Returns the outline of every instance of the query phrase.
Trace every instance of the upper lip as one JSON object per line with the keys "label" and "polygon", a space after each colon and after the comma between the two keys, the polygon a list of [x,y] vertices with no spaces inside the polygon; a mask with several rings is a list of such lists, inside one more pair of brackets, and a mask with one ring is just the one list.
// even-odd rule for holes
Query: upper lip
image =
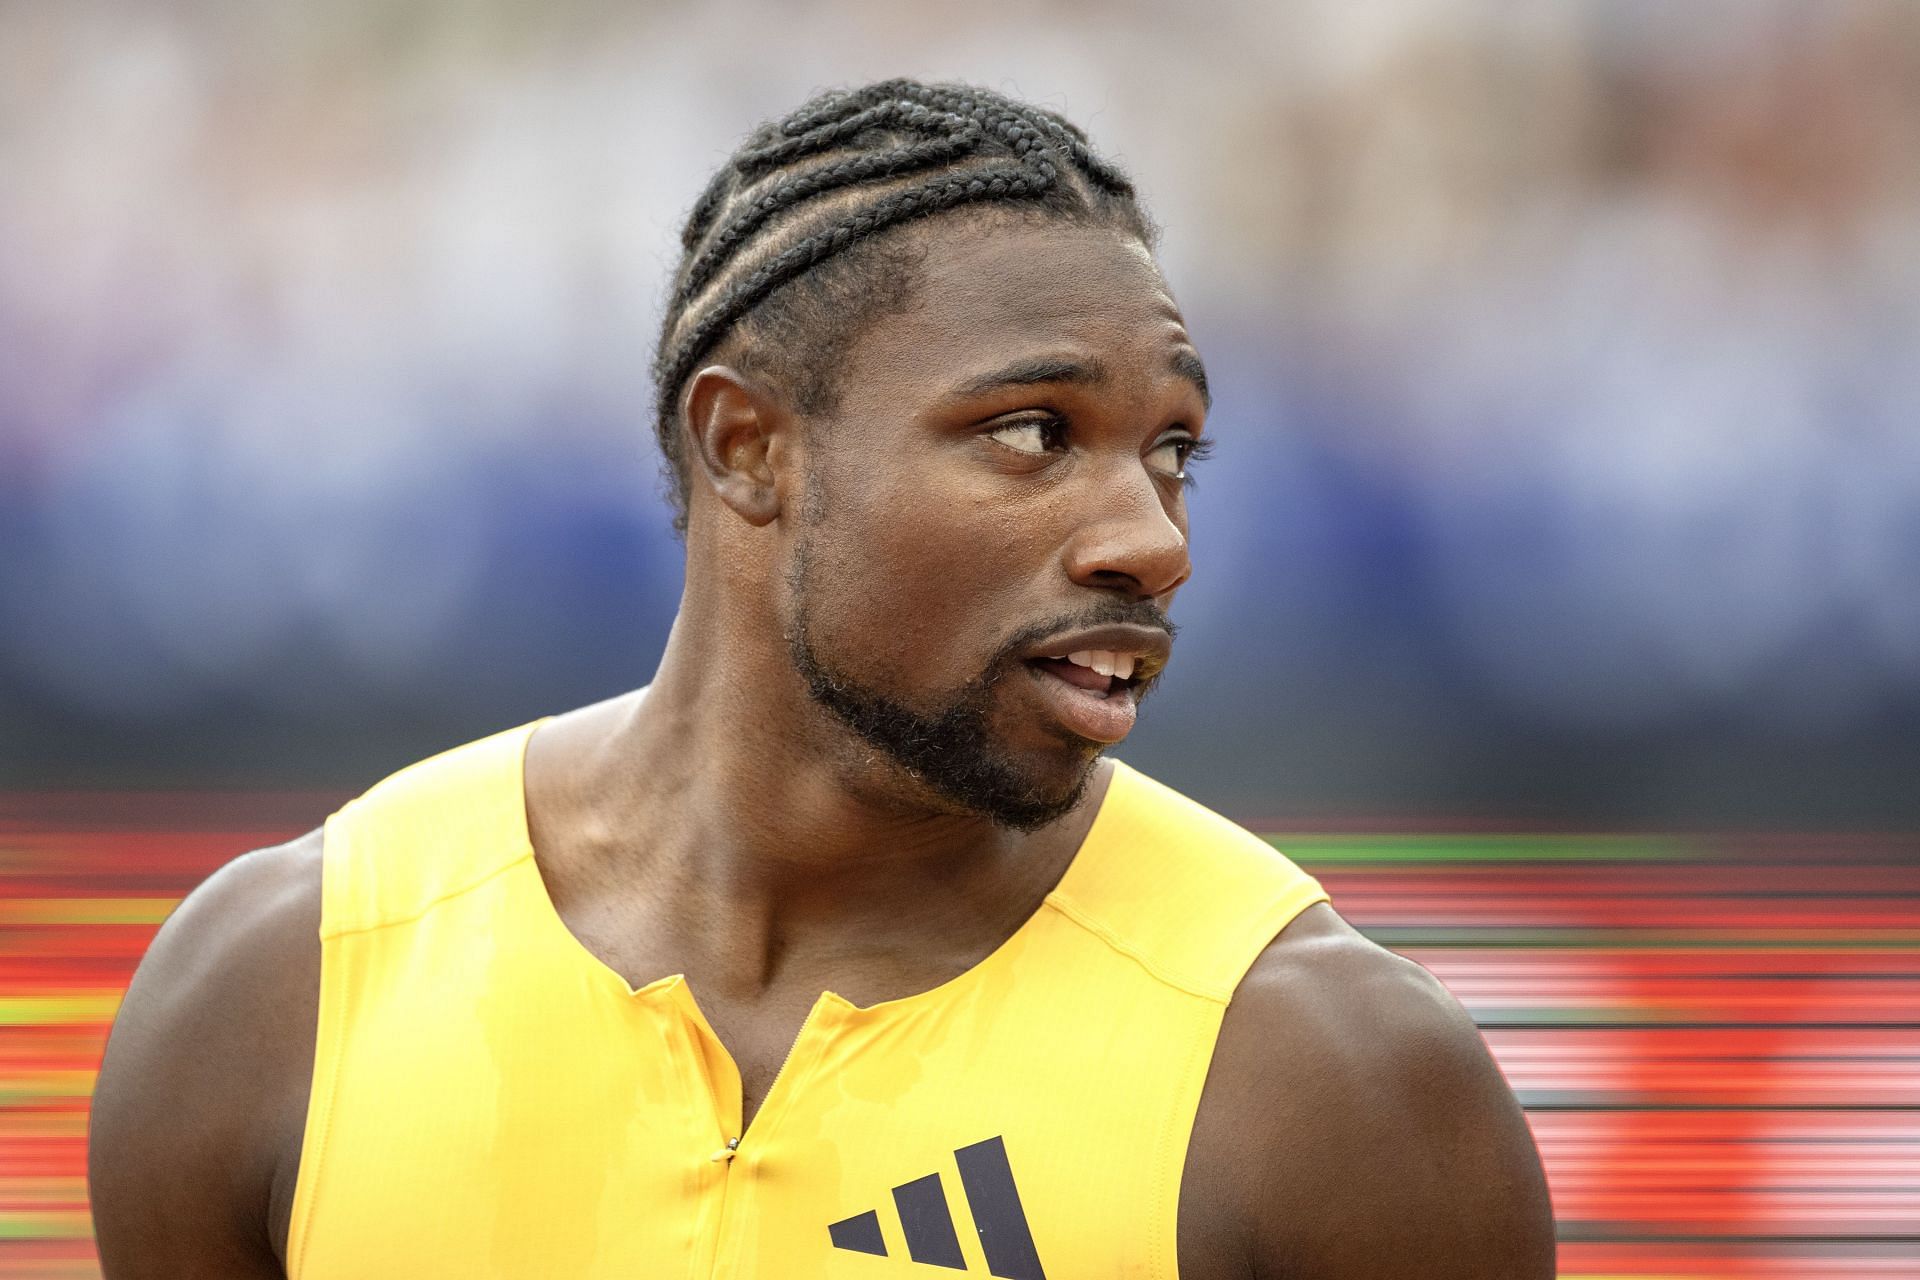
{"label": "upper lip", "polygon": [[1172,639],[1166,632],[1151,626],[1128,624],[1109,624],[1101,626],[1056,634],[1035,644],[1022,656],[1024,660],[1065,657],[1071,653],[1090,650],[1132,655],[1137,660],[1131,683],[1141,683],[1156,676],[1166,665],[1170,657]]}

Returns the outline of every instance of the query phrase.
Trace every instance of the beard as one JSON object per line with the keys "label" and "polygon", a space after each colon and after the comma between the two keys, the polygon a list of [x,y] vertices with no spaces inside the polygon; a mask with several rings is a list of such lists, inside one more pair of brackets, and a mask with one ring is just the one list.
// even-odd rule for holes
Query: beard
{"label": "beard", "polygon": [[[1082,756],[1068,779],[1024,765],[994,734],[991,715],[996,688],[1005,680],[1029,678],[1021,653],[1037,642],[1069,628],[1115,622],[1143,622],[1173,632],[1163,612],[1149,601],[1110,601],[1093,609],[1026,628],[1008,639],[978,675],[939,697],[933,710],[919,710],[853,676],[816,645],[811,622],[807,547],[802,545],[788,577],[792,604],[787,636],[790,660],[812,700],[833,715],[844,727],[957,810],[983,817],[1015,831],[1030,832],[1052,823],[1076,807],[1085,793],[1101,746],[1059,729],[1061,750]],[[1143,698],[1149,686],[1142,686],[1134,696]]]}

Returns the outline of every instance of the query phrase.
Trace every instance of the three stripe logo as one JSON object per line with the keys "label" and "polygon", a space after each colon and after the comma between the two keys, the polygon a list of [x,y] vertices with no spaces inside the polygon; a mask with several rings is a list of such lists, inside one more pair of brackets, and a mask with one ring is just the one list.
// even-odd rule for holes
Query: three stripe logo
{"label": "three stripe logo", "polygon": [[[954,1151],[964,1195],[990,1274],[1003,1280],[1045,1280],[1002,1137],[997,1136]],[[909,1255],[914,1262],[964,1271],[967,1267],[938,1171],[891,1189]],[[888,1257],[877,1210],[870,1210],[828,1225],[834,1248]]]}

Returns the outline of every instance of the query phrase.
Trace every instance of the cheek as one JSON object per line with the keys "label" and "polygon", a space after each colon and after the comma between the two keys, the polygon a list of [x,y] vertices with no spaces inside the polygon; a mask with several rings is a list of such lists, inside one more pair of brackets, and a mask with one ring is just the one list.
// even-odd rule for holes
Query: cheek
{"label": "cheek", "polygon": [[1011,499],[1004,478],[963,475],[950,484],[922,486],[891,496],[888,532],[889,560],[934,596],[933,606],[953,613],[977,616],[986,610],[989,623],[1011,606],[1007,602],[1026,593],[1045,555],[1048,523],[1045,512]]}
{"label": "cheek", "polygon": [[874,655],[873,666],[911,680],[936,675],[944,682],[973,676],[1012,631],[1033,621],[1018,606],[1041,554],[1035,528],[1009,510],[1005,494],[971,493],[923,484],[865,487],[857,500],[833,496],[818,548],[811,606],[823,629],[830,624],[836,637]]}

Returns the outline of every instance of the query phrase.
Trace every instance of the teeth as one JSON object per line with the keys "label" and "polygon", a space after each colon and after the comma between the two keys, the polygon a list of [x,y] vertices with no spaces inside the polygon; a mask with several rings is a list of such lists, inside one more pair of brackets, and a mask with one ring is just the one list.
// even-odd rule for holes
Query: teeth
{"label": "teeth", "polygon": [[1091,669],[1102,676],[1116,676],[1122,680],[1130,679],[1137,663],[1134,655],[1117,653],[1113,651],[1077,651],[1067,655],[1067,661]]}

